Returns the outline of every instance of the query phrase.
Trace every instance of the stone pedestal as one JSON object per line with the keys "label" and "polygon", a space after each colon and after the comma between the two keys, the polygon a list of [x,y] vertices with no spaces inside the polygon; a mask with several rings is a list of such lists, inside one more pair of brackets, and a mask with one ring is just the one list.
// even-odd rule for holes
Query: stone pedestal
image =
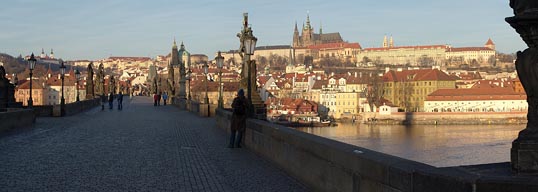
{"label": "stone pedestal", "polygon": [[182,110],[188,110],[187,104],[187,100],[184,98],[177,98],[179,99],[175,99],[177,106]]}
{"label": "stone pedestal", "polygon": [[517,170],[520,174],[521,173],[537,174],[538,168],[538,142],[532,140],[524,141],[520,141],[517,139],[512,143],[511,154],[511,165],[513,170]]}
{"label": "stone pedestal", "polygon": [[513,8],[515,16],[506,18],[506,20],[520,35],[524,42],[527,44],[528,48],[522,52],[517,52],[516,68],[527,97],[528,106],[528,111],[527,118],[528,122],[526,128],[519,133],[518,137],[513,143],[511,151],[511,164],[514,171],[518,173],[531,174],[538,174],[538,77],[538,1],[534,0],[510,0],[510,6]]}

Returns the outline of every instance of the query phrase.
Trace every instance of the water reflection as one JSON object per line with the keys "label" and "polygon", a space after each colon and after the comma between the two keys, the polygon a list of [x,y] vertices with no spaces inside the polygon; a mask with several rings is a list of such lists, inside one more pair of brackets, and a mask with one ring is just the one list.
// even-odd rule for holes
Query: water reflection
{"label": "water reflection", "polygon": [[362,147],[440,167],[451,166],[489,163],[502,162],[510,161],[510,152],[511,142],[516,138],[519,131],[523,129],[526,125],[414,125],[410,126],[396,125],[371,125],[361,124],[341,123],[336,127],[318,127],[298,128],[298,130],[325,137]]}

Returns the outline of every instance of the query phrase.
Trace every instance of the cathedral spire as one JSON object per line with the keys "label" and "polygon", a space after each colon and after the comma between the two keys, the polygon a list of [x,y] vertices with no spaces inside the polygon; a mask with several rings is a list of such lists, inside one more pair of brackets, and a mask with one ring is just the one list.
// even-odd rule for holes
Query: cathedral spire
{"label": "cathedral spire", "polygon": [[309,13],[308,11],[307,13],[307,18],[306,25],[307,29],[312,29],[310,22]]}
{"label": "cathedral spire", "polygon": [[185,47],[183,41],[182,41],[180,46],[180,50],[185,50]]}
{"label": "cathedral spire", "polygon": [[297,21],[296,20],[295,25],[294,32],[298,33]]}
{"label": "cathedral spire", "polygon": [[177,46],[175,36],[174,38],[173,45],[173,49],[177,49]]}
{"label": "cathedral spire", "polygon": [[51,47],[50,58],[53,59],[54,59],[54,53],[52,48]]}
{"label": "cathedral spire", "polygon": [[322,23],[320,20],[320,26],[319,33],[320,35],[323,34],[322,29]]}
{"label": "cathedral spire", "polygon": [[390,45],[389,45],[391,48],[394,47],[394,41],[392,35],[390,37]]}

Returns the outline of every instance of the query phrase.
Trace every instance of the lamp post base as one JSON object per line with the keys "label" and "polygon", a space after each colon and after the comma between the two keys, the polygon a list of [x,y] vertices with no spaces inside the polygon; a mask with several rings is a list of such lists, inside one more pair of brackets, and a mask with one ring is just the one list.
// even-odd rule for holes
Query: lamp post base
{"label": "lamp post base", "polygon": [[33,100],[30,99],[26,102],[28,103],[28,107],[31,108],[33,107]]}
{"label": "lamp post base", "polygon": [[65,99],[63,98],[61,98],[60,109],[60,115],[63,117],[65,114]]}

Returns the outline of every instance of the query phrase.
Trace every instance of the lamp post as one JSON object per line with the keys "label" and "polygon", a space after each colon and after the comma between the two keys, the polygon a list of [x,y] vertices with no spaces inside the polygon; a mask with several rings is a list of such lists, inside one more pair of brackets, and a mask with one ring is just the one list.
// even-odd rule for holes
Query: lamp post
{"label": "lamp post", "polygon": [[104,80],[104,74],[103,77],[100,79],[99,80],[102,86],[102,87],[101,99],[100,97],[101,101],[102,110],[104,110],[105,95]]}
{"label": "lamp post", "polygon": [[65,105],[64,90],[64,86],[65,72],[66,66],[64,64],[63,60],[60,60],[60,64],[61,80],[61,95],[60,108],[61,116],[64,116],[65,114]]}
{"label": "lamp post", "polygon": [[33,70],[35,66],[36,62],[36,60],[34,54],[33,52],[28,60],[30,72],[29,74],[30,78],[30,91],[29,98],[27,104],[28,102],[28,108],[32,108],[33,106],[32,89],[32,82]]}
{"label": "lamp post", "polygon": [[80,75],[81,75],[79,70],[77,69],[75,70],[76,84],[76,102],[79,102],[80,101],[79,94],[79,89],[78,91],[79,83]]}
{"label": "lamp post", "polygon": [[220,51],[219,50],[217,57],[215,58],[217,65],[219,69],[219,93],[218,106],[219,108],[223,108],[223,102],[222,77],[222,70],[224,61],[224,57],[222,56]]}
{"label": "lamp post", "polygon": [[208,85],[207,81],[208,81],[207,77],[208,73],[208,69],[209,65],[208,67],[207,61],[203,66],[205,77],[205,88],[206,86],[205,95],[204,102],[205,104],[209,104],[208,91]]}
{"label": "lamp post", "polygon": [[187,86],[188,84],[188,93],[187,100],[189,101],[191,100],[190,89],[191,73],[193,73],[189,70],[188,72],[187,70],[186,79],[188,81]]}
{"label": "lamp post", "polygon": [[257,39],[257,38],[252,35],[252,31],[250,29],[248,33],[246,33],[244,44],[245,50],[245,54],[247,55],[246,60],[248,68],[248,73],[247,78],[248,76],[247,83],[247,95],[249,103],[249,105],[250,115],[254,115],[254,109],[252,105],[252,101],[253,83],[253,73],[254,61],[251,60],[251,57],[254,53],[256,45]]}

